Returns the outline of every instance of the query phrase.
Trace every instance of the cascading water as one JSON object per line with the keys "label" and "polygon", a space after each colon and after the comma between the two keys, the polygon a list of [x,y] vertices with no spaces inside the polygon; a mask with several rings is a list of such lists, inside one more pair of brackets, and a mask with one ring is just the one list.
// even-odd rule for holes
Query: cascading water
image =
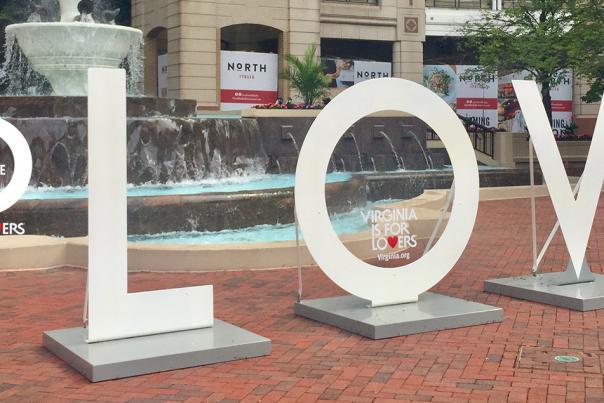
{"label": "cascading water", "polygon": [[355,133],[351,133],[351,136],[353,140],[356,150],[358,157],[360,170],[363,171],[364,171],[361,153],[360,150],[357,140],[354,134]]}
{"label": "cascading water", "polygon": [[431,159],[422,145],[418,137],[412,130],[408,130],[408,133],[410,133],[417,143],[421,150],[423,154],[427,167],[427,169],[433,169],[433,165]]}
{"label": "cascading water", "polygon": [[35,71],[19,47],[16,42],[16,35],[12,32],[6,32],[5,39],[4,62],[0,70],[0,90],[10,95],[26,95],[33,96],[50,94],[52,89],[46,79]]}
{"label": "cascading water", "polygon": [[[200,119],[171,117],[129,118],[128,123],[128,183],[135,185],[206,181],[213,182],[229,181],[264,176],[268,159],[257,122],[251,119],[237,120]],[[85,186],[87,182],[87,123],[85,117],[57,118],[34,117],[30,118],[5,118],[25,135],[31,147],[34,168],[31,183],[31,187],[52,187]],[[0,160],[6,161],[8,175],[0,176],[0,187],[6,185],[12,174],[12,160],[6,144],[0,144]]]}
{"label": "cascading water", "polygon": [[142,95],[142,91],[141,87],[144,81],[144,66],[142,53],[144,42],[142,36],[131,44],[126,57],[119,66],[123,68],[127,71],[127,93],[132,96]]}
{"label": "cascading water", "polygon": [[288,132],[287,135],[291,140],[293,145],[294,145],[297,155],[299,155],[300,151],[299,147],[295,138],[292,134]]}
{"label": "cascading water", "polygon": [[[131,95],[139,95],[138,87],[142,79],[141,49],[143,40],[141,31],[133,28],[115,25],[109,16],[116,14],[108,10],[98,11],[103,23],[97,23],[92,10],[81,6],[82,14],[78,10],[78,5],[82,5],[79,0],[60,0],[60,13],[50,5],[42,11],[36,10],[26,23],[9,25],[6,29],[5,61],[0,74],[0,79],[8,89],[7,95],[46,95],[40,88],[44,87],[41,76],[48,80],[53,89],[46,89],[54,95],[69,96],[85,96],[87,91],[87,68],[96,67],[114,68],[125,67],[129,77],[129,91]],[[61,19],[57,20],[59,14]]]}
{"label": "cascading water", "polygon": [[396,160],[397,165],[399,170],[401,169],[406,170],[403,158],[398,154],[391,139],[384,131],[380,131],[380,134],[386,139],[389,144],[392,151]]}

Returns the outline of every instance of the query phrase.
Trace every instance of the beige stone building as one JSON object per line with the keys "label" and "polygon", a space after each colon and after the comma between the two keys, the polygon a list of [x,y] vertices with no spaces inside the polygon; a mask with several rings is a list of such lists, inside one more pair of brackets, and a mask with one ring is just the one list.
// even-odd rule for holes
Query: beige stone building
{"label": "beige stone building", "polygon": [[[145,37],[145,91],[148,95],[195,99],[201,109],[216,110],[220,108],[221,86],[221,50],[235,50],[274,53],[279,54],[279,68],[285,67],[283,55],[289,53],[300,56],[312,44],[317,44],[322,56],[391,62],[393,76],[422,82],[424,64],[471,64],[464,55],[458,54],[454,41],[458,34],[458,27],[485,9],[498,10],[512,5],[514,0],[133,0],[133,25],[143,30]],[[585,91],[585,86],[575,82],[573,108],[577,120],[587,122],[583,126],[590,130],[599,106],[583,104],[579,99]],[[163,55],[167,69],[166,93],[158,94],[158,55]],[[280,79],[278,86],[278,94],[285,98],[291,94],[286,82]]]}
{"label": "beige stone building", "polygon": [[[224,1],[200,0],[133,0],[133,25],[142,29],[145,35],[146,77],[145,90],[150,95],[157,95],[157,54],[168,53],[169,96],[197,99],[201,106],[208,108],[218,108],[220,99],[220,50],[226,47],[230,49],[255,50],[254,46],[273,43],[280,56],[282,65],[285,52],[301,56],[310,44],[320,44],[330,39],[337,41],[350,40],[370,48],[374,44],[384,44],[391,49],[390,59],[395,76],[421,81],[423,65],[424,17],[424,0],[382,0],[378,6],[375,1],[267,0],[228,0]],[[287,83],[280,82],[279,91],[282,96],[288,96]],[[356,43],[346,41],[348,47],[354,47]]]}

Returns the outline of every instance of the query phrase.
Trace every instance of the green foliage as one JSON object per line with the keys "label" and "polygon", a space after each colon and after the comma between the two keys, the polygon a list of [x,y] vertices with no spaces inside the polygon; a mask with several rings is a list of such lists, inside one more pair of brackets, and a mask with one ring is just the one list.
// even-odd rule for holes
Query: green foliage
{"label": "green foliage", "polygon": [[524,1],[520,0],[514,7],[498,12],[486,12],[481,20],[470,21],[462,28],[462,34],[468,39],[467,45],[477,50],[479,62],[487,71],[505,73],[527,70],[542,87],[542,95],[545,107],[551,120],[551,101],[548,90],[566,78],[564,70],[570,68],[580,77],[594,83],[591,89],[589,100],[594,101],[602,95],[604,66],[603,58],[604,50],[604,9],[602,0],[540,0]]}
{"label": "green foliage", "polygon": [[311,45],[306,51],[302,59],[290,54],[285,55],[285,59],[290,66],[281,73],[282,78],[288,80],[291,86],[299,92],[304,101],[307,106],[313,105],[316,100],[327,93],[329,85],[329,80],[324,73],[325,67],[322,61],[316,57],[317,49],[316,45]]}
{"label": "green foliage", "polygon": [[602,65],[585,75],[590,79],[591,84],[590,88],[586,94],[582,99],[587,102],[596,102],[600,101],[604,92],[604,63]]}
{"label": "green foliage", "polygon": [[576,49],[572,49],[570,56],[575,62],[573,67],[578,74],[586,79],[591,85],[589,90],[583,98],[584,101],[591,102],[596,102],[600,100],[604,91],[604,2],[601,0],[592,0],[593,7],[588,7],[582,8],[579,17],[579,23],[575,28],[576,36],[579,38],[580,44]]}

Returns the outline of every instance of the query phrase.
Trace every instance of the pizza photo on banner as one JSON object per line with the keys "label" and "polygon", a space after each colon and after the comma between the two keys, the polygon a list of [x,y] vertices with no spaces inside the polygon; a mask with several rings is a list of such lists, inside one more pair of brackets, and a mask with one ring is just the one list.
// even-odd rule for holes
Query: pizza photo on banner
{"label": "pizza photo on banner", "polygon": [[[516,132],[522,132],[526,131],[526,127],[519,103],[512,84],[512,80],[533,80],[531,72],[523,71],[500,77],[499,81],[498,96],[500,105],[500,126],[509,131]],[[563,136],[566,132],[573,122],[572,106],[573,94],[573,71],[567,70],[566,75],[562,82],[551,89],[550,93],[552,100],[552,127],[555,136]]]}
{"label": "pizza photo on banner", "polygon": [[278,54],[234,51],[221,51],[221,110],[239,110],[252,107],[256,105],[274,103],[278,97]]}
{"label": "pizza photo on banner", "polygon": [[482,72],[480,66],[472,65],[424,65],[424,86],[438,95],[460,115],[486,127],[497,127],[498,121],[498,101],[497,97],[498,79],[496,74],[489,74]]}

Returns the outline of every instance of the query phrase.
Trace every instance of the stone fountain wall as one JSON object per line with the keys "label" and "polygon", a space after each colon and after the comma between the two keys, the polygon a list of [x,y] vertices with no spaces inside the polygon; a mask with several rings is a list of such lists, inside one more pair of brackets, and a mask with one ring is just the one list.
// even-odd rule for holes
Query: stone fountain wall
{"label": "stone fountain wall", "polygon": [[[129,116],[127,126],[128,156],[128,182],[134,184],[154,183],[158,184],[261,173],[295,173],[298,151],[314,118],[205,119],[193,117],[194,105],[148,99],[133,98],[128,101]],[[0,98],[0,114],[23,133],[31,148],[33,159],[31,186],[84,186],[87,182],[87,124],[85,98],[35,97],[28,108],[27,98]],[[400,117],[371,118],[362,119],[344,135],[335,150],[328,171],[388,171],[403,167],[407,169],[425,169],[433,166],[426,152],[426,125],[416,118]],[[0,141],[0,164],[6,164],[9,175],[3,177],[6,182],[10,179],[13,164],[10,149]]]}
{"label": "stone fountain wall", "polygon": [[[426,144],[427,125],[420,120],[412,117],[369,117],[359,121],[344,134],[333,153],[330,171],[392,171],[403,167],[409,170],[423,170],[433,168],[430,156]],[[297,161],[297,151],[289,134],[293,136],[297,145],[301,146],[314,118],[257,118],[260,131],[270,160],[274,161],[278,160],[282,172],[294,172]],[[398,156],[398,163],[394,151]]]}
{"label": "stone fountain wall", "polygon": [[[180,118],[130,118],[128,122],[128,182],[133,184],[178,182],[201,179],[211,176],[217,177],[240,174],[259,170],[264,172],[263,162],[265,157],[256,121],[201,120]],[[36,118],[14,119],[6,119],[14,125],[25,135],[32,151],[33,163],[32,186],[83,186],[87,184],[87,122],[85,118]],[[0,160],[8,162],[8,171],[12,173],[12,155],[4,143],[0,148]]]}

